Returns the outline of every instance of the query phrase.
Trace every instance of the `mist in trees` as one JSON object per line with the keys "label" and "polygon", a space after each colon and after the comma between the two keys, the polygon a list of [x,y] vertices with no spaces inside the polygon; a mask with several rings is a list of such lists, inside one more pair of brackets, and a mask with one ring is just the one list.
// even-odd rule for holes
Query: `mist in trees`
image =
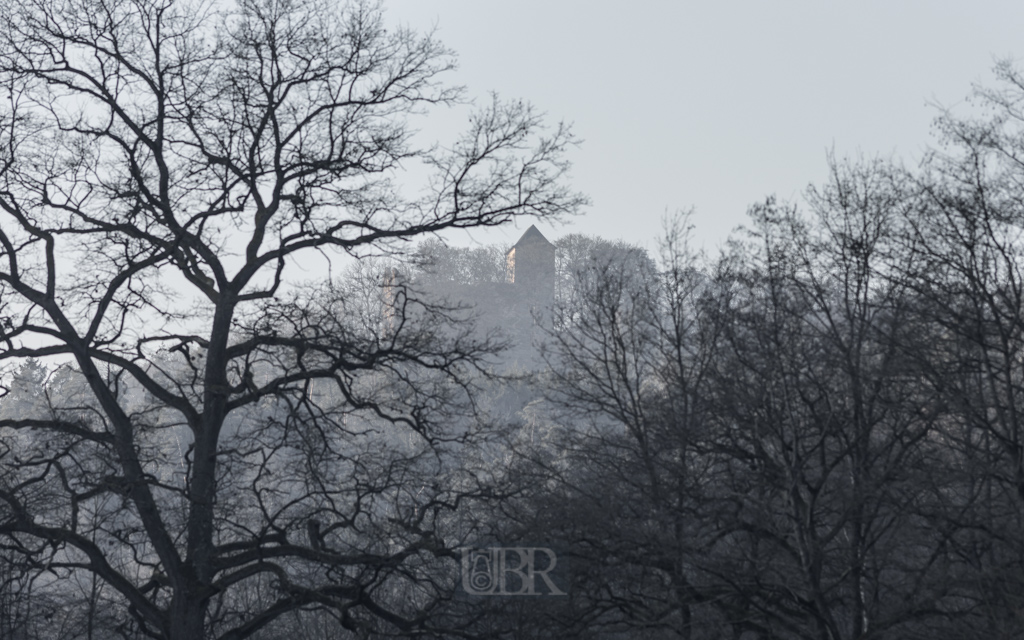
{"label": "mist in trees", "polygon": [[571,272],[573,295],[559,298],[543,349],[548,367],[536,373],[535,401],[520,414],[524,430],[543,437],[517,441],[511,476],[523,492],[501,507],[509,540],[545,539],[567,550],[573,581],[568,602],[531,622],[527,637],[758,638],[1013,638],[1022,634],[1019,403],[1021,368],[1020,122],[1013,109],[1024,87],[1012,66],[1002,66],[1003,88],[979,94],[999,114],[990,120],[939,119],[946,146],[914,171],[887,161],[832,161],[829,181],[810,188],[800,204],[769,199],[750,208],[750,222],[716,259],[691,251],[686,216],[669,221],[659,256],[649,264],[592,252],[585,266]]}
{"label": "mist in trees", "polygon": [[[495,100],[474,113],[464,138],[418,147],[410,119],[464,100],[443,78],[454,56],[431,37],[389,27],[375,5],[304,2],[177,3],[35,0],[5,4],[0,49],[0,368],[0,638],[659,638],[712,639],[1016,638],[1024,634],[1024,291],[1020,99],[1024,82],[1012,64],[999,65],[1000,86],[977,92],[988,116],[938,118],[942,146],[915,169],[894,162],[831,160],[830,178],[794,203],[770,198],[750,208],[749,222],[716,257],[695,250],[689,215],[670,216],[654,251],[577,233],[554,238],[551,298],[527,297],[509,275],[508,247],[452,248],[437,238],[441,231],[571,215],[586,201],[566,185],[564,151],[575,142],[567,127],[549,126],[525,103]],[[459,586],[462,549],[478,546],[545,546],[557,551],[564,597],[474,597]],[[428,186],[410,199],[402,168],[429,170]],[[295,268],[317,261],[328,275],[308,280]]]}
{"label": "mist in trees", "polygon": [[[468,624],[448,602],[454,579],[436,568],[450,566],[467,528],[459,509],[485,491],[488,480],[455,454],[485,437],[488,428],[475,400],[477,381],[496,345],[455,322],[454,310],[399,287],[386,291],[352,278],[303,283],[293,269],[307,261],[401,253],[415,238],[447,229],[502,224],[525,214],[544,219],[573,213],[584,200],[564,185],[564,150],[575,142],[565,126],[547,126],[527,103],[495,100],[477,110],[462,138],[418,147],[409,119],[462,101],[461,91],[444,84],[454,56],[431,37],[385,26],[381,9],[367,2],[238,2],[4,2],[0,68],[5,97],[0,126],[0,357],[11,382],[3,403],[0,492],[3,630],[6,637],[153,637],[175,639],[308,636],[443,635]],[[401,168],[419,166],[432,176],[420,196],[408,199]],[[33,359],[52,363],[45,377]]]}

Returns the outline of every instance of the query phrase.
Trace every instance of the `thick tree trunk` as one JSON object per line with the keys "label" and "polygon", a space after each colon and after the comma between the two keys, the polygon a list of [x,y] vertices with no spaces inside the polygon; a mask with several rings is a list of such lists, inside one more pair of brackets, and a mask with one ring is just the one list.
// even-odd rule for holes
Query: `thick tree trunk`
{"label": "thick tree trunk", "polygon": [[204,624],[206,609],[208,605],[208,600],[204,598],[198,598],[187,590],[176,592],[172,600],[169,619],[168,640],[204,640]]}

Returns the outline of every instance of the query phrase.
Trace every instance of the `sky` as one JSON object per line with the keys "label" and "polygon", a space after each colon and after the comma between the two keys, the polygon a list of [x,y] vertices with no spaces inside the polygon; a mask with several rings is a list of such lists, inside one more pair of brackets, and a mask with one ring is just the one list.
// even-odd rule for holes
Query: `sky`
{"label": "sky", "polygon": [[[711,252],[746,218],[747,207],[770,196],[798,202],[809,184],[819,184],[827,177],[829,152],[840,158],[892,158],[914,167],[929,147],[937,144],[932,123],[942,109],[962,110],[974,84],[994,86],[993,66],[998,59],[1024,59],[1024,2],[921,0],[841,2],[803,1],[705,1],[517,0],[513,2],[454,0],[385,0],[386,21],[422,31],[434,28],[438,39],[459,55],[459,67],[447,81],[466,86],[469,96],[484,102],[492,91],[504,98],[528,100],[552,122],[567,121],[584,143],[572,153],[571,186],[589,196],[593,204],[562,225],[537,224],[550,240],[572,231],[623,240],[654,250],[664,215],[679,210],[694,210],[695,240]],[[454,244],[513,243],[533,221],[524,219],[514,226],[447,237]]]}

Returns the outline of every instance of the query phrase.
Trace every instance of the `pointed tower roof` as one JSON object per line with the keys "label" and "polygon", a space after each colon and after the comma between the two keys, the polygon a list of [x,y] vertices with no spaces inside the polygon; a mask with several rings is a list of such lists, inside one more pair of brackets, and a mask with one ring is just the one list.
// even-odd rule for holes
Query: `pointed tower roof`
{"label": "pointed tower roof", "polygon": [[553,246],[541,232],[537,229],[535,225],[531,225],[513,247],[513,248],[528,244],[533,244],[537,242],[541,242],[545,244]]}

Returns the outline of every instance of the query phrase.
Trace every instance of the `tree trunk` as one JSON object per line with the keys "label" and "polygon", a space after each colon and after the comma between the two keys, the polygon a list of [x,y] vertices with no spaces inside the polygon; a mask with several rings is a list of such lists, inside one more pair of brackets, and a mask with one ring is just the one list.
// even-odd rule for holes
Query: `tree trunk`
{"label": "tree trunk", "polygon": [[206,610],[209,600],[197,598],[188,588],[176,591],[171,603],[169,621],[168,640],[201,640],[205,639],[204,630],[204,623]]}

